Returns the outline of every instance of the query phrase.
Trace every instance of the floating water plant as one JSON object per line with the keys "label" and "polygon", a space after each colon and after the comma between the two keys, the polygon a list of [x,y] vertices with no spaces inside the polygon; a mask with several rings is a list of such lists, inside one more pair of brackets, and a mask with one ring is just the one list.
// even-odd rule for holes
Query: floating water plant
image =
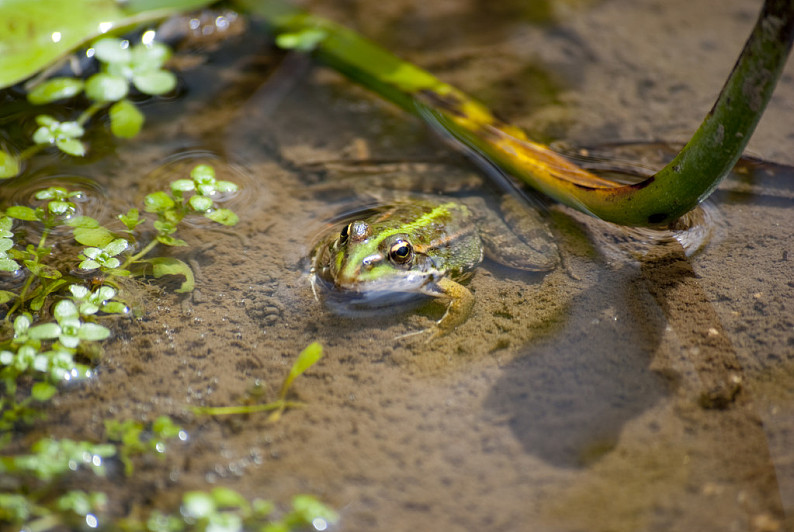
{"label": "floating water plant", "polygon": [[47,114],[37,115],[35,120],[38,127],[32,134],[33,145],[15,156],[7,151],[0,152],[0,178],[14,177],[19,173],[21,161],[29,158],[44,148],[53,146],[65,154],[82,158],[86,153],[86,147],[82,140],[87,122],[99,112],[107,107],[111,132],[118,138],[132,138],[138,134],[144,122],[144,116],[127,97],[132,86],[142,94],[159,95],[172,91],[176,85],[176,76],[162,67],[172,53],[166,45],[148,39],[132,46],[126,41],[114,38],[104,38],[93,44],[93,55],[101,64],[101,71],[84,80],[71,77],[55,77],[36,85],[27,95],[29,102],[35,105],[43,105],[74,98],[83,94],[92,104],[75,119],[63,121]]}

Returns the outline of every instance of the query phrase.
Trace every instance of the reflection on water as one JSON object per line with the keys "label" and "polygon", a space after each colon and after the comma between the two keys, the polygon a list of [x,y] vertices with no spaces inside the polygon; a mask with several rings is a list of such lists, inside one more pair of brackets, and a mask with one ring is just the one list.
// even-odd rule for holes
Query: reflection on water
{"label": "reflection on water", "polygon": [[[729,176],[689,228],[662,234],[624,231],[551,204],[548,212],[563,264],[549,275],[511,272],[487,260],[467,285],[477,297],[472,316],[454,332],[431,343],[397,336],[428,327],[444,309],[436,304],[368,319],[335,316],[313,298],[307,274],[312,242],[351,194],[306,194],[304,188],[330,179],[322,162],[430,161],[441,185],[471,168],[418,123],[301,58],[270,53],[265,33],[249,32],[202,56],[181,74],[185,90],[174,102],[149,102],[146,127],[140,139],[101,148],[104,159],[66,163],[46,154],[37,168],[58,164],[59,170],[34,175],[35,187],[63,174],[90,176],[88,214],[103,219],[127,210],[133,200],[179,176],[196,162],[211,162],[222,177],[242,184],[243,193],[231,199],[242,220],[232,235],[195,225],[184,234],[193,251],[167,250],[190,263],[197,275],[197,291],[185,296],[159,290],[148,302],[145,319],[122,321],[98,366],[96,383],[58,398],[47,430],[60,437],[102,434],[103,419],[150,419],[165,413],[186,426],[192,438],[162,464],[144,464],[131,479],[97,480],[114,501],[141,508],[168,506],[174,494],[218,483],[283,504],[297,492],[312,492],[343,512],[342,529],[579,530],[786,530],[794,510],[793,407],[794,338],[791,254],[794,231],[794,180],[789,169],[751,161]],[[698,2],[646,3],[616,2],[543,4],[566,15],[542,18],[546,26],[524,22],[516,5],[488,10],[500,22],[476,34],[459,29],[482,27],[474,2],[319,5],[323,9],[399,37],[464,88],[492,83],[509,88],[514,72],[548,73],[555,92],[531,110],[507,103],[511,121],[563,135],[571,145],[602,145],[611,140],[673,136],[700,120],[700,112],[682,110],[681,94],[708,108],[694,96],[718,87],[734,56],[723,36],[743,34],[748,6],[738,0],[707,17]],[[237,404],[254,382],[276,388],[297,352],[314,339],[325,344],[326,357],[294,384],[294,395],[309,407],[288,412],[275,426],[261,417],[214,419],[193,416],[189,406]],[[790,154],[791,111],[779,108],[762,123],[763,153]],[[654,168],[662,152],[656,144],[633,143],[632,151],[610,147],[605,154]],[[425,10],[442,32],[412,35],[404,21],[421,19]],[[27,198],[30,185],[15,182],[3,187],[3,197]],[[790,78],[779,89],[782,102],[793,98]],[[438,50],[423,45],[449,36]],[[496,89],[485,95],[499,100],[505,93]]]}

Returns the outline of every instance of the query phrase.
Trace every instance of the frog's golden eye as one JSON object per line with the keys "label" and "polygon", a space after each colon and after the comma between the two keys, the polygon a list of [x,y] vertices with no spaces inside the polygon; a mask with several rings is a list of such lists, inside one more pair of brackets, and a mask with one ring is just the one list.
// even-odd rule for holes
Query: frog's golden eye
{"label": "frog's golden eye", "polygon": [[339,237],[339,244],[344,245],[347,241],[349,237],[350,229],[350,228],[352,224],[353,223],[346,225],[342,230]]}
{"label": "frog's golden eye", "polygon": [[409,241],[402,240],[398,240],[389,248],[389,258],[394,262],[400,264],[405,264],[412,258],[413,252],[412,246]]}

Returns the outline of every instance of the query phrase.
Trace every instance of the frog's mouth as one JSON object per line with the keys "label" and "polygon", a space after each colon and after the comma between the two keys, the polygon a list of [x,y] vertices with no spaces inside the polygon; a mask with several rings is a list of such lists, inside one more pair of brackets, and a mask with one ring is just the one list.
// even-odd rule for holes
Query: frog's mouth
{"label": "frog's mouth", "polygon": [[392,304],[399,305],[411,300],[424,298],[424,287],[434,281],[434,275],[406,272],[406,275],[394,276],[387,279],[366,281],[338,279],[334,280],[325,278],[320,274],[316,275],[317,284],[323,288],[322,292],[326,300],[330,302],[345,302],[356,306],[385,307]]}

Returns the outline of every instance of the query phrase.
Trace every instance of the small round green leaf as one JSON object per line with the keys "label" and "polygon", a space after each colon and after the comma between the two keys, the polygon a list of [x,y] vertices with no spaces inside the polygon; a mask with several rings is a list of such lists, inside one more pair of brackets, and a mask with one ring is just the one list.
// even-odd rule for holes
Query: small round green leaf
{"label": "small round green leaf", "polygon": [[35,400],[40,401],[46,401],[50,399],[56,393],[57,389],[55,386],[50,383],[46,382],[37,382],[32,386],[31,391],[31,395]]}
{"label": "small round green leaf", "polygon": [[78,333],[78,339],[90,341],[100,341],[110,337],[110,330],[107,328],[101,325],[93,323],[85,323],[80,326]]}
{"label": "small round green leaf", "polygon": [[18,159],[13,155],[0,149],[0,179],[6,179],[18,175],[20,168]]}
{"label": "small round green leaf", "polygon": [[69,300],[60,300],[55,306],[53,312],[54,317],[60,322],[64,319],[72,318],[76,318],[78,316],[78,312],[77,308],[73,302]]}
{"label": "small round green leaf", "polygon": [[113,256],[117,255],[125,250],[129,247],[128,241],[122,238],[119,238],[114,240],[109,243],[103,248],[105,252],[109,255]]}
{"label": "small round green leaf", "polygon": [[153,213],[161,213],[174,207],[174,201],[169,195],[162,191],[158,191],[153,193],[148,194],[144,199],[145,211]]}
{"label": "small round green leaf", "polygon": [[113,314],[125,314],[129,312],[129,308],[124,304],[120,302],[116,301],[111,301],[102,306],[101,309],[103,312]]}
{"label": "small round green leaf", "polygon": [[[0,271],[5,271],[12,272],[17,270],[21,267],[16,261],[7,257],[0,257]],[[2,299],[4,298],[0,297],[0,304],[5,303]]]}
{"label": "small round green leaf", "polygon": [[148,45],[140,44],[134,46],[131,51],[131,62],[138,71],[159,69],[171,56],[171,50],[164,44],[158,42],[154,42]]}
{"label": "small round green leaf", "polygon": [[132,80],[135,87],[140,91],[146,94],[155,95],[161,95],[172,91],[176,86],[177,81],[176,77],[172,72],[164,70],[153,70],[135,74]]}
{"label": "small round green leaf", "polygon": [[85,270],[89,270],[96,269],[100,267],[100,264],[96,261],[92,259],[86,259],[79,263],[79,268]]}
{"label": "small round green leaf", "polygon": [[86,81],[85,88],[86,96],[95,101],[100,102],[108,102],[121,100],[127,95],[129,87],[126,79],[120,76],[107,73],[99,73],[92,76]]}
{"label": "small round green leaf", "polygon": [[191,191],[195,189],[195,185],[193,181],[189,179],[178,179],[170,184],[172,191],[177,192],[186,192]]}
{"label": "small round green leaf", "polygon": [[99,226],[99,227],[90,228],[84,227],[76,227],[73,232],[74,239],[79,243],[86,246],[103,247],[109,244],[113,239],[113,235],[110,231],[103,227]]}
{"label": "small round green leaf", "polygon": [[129,62],[132,57],[131,51],[121,39],[113,38],[107,38],[97,41],[94,45],[95,57],[105,63],[122,63]]}
{"label": "small round green leaf", "polygon": [[199,164],[191,170],[190,176],[197,184],[208,183],[214,181],[215,177],[215,172],[214,168],[210,165],[206,164]]}
{"label": "small round green leaf", "polygon": [[205,213],[204,216],[211,220],[226,226],[233,226],[237,224],[239,220],[239,218],[234,212],[228,209],[222,208]]}
{"label": "small round green leaf", "polygon": [[32,208],[25,206],[18,205],[9,207],[6,211],[6,215],[12,218],[28,221],[35,221],[39,220],[36,211]]}
{"label": "small round green leaf", "polygon": [[63,99],[71,98],[82,92],[85,83],[80,79],[68,77],[53,78],[35,87],[28,95],[28,101],[35,105],[40,105]]}
{"label": "small round green leaf", "polygon": [[61,332],[60,326],[56,323],[51,322],[33,326],[28,329],[28,337],[35,339],[49,339],[56,338]]}
{"label": "small round green leaf", "polygon": [[56,139],[56,146],[63,152],[69,155],[81,157],[85,155],[86,151],[85,146],[79,141],[75,139],[71,138]]}
{"label": "small round green leaf", "polygon": [[66,221],[66,224],[72,227],[79,228],[95,228],[99,227],[99,222],[95,219],[89,216],[82,215],[71,218]]}
{"label": "small round green leaf", "polygon": [[215,187],[216,191],[221,192],[236,192],[239,188],[237,184],[232,182],[220,180],[215,182]]}
{"label": "small round green leaf", "polygon": [[191,208],[198,212],[205,212],[213,207],[213,203],[212,199],[204,196],[196,195],[192,195],[188,201]]}
{"label": "small round green leaf", "polygon": [[141,129],[144,122],[144,116],[133,103],[126,99],[123,99],[112,105],[109,110],[111,130],[114,136],[121,138],[131,138],[136,136]]}

